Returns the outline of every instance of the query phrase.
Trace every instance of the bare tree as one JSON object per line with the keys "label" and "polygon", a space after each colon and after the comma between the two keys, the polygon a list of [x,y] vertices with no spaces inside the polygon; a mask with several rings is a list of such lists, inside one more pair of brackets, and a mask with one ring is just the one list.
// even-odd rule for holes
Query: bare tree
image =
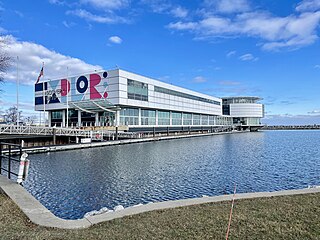
{"label": "bare tree", "polygon": [[12,58],[11,58],[6,50],[7,43],[7,39],[3,37],[0,36],[0,82],[3,82],[4,80],[4,75],[10,67],[12,63]]}
{"label": "bare tree", "polygon": [[[5,115],[4,114],[5,118],[5,119],[7,123],[13,124],[17,123],[18,113],[17,107],[15,106],[13,106],[6,110]],[[19,122],[21,121],[22,117],[22,111],[19,111]]]}
{"label": "bare tree", "polygon": [[23,122],[27,125],[34,125],[37,120],[37,116],[36,115],[32,115],[28,117],[25,117]]}

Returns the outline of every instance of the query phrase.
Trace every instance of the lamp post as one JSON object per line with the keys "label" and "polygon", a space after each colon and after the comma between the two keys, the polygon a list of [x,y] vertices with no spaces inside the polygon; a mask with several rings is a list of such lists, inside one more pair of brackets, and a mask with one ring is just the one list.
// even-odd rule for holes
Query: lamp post
{"label": "lamp post", "polygon": [[16,95],[17,101],[17,119],[16,123],[18,127],[19,125],[20,116],[19,109],[19,58],[17,55],[17,67],[16,71],[17,71],[16,75],[17,73],[16,82],[17,80],[16,85],[16,91],[17,93],[16,92],[17,97]]}

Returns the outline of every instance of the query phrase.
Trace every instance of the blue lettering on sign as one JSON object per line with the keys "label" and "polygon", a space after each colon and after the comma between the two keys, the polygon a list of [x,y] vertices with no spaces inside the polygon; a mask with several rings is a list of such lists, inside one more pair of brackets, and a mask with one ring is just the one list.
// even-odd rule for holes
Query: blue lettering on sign
{"label": "blue lettering on sign", "polygon": [[[76,83],[76,87],[78,92],[81,93],[85,93],[88,88],[88,79],[84,76],[80,76],[82,77],[79,77]],[[81,82],[85,83],[84,84],[83,87],[81,87]]]}

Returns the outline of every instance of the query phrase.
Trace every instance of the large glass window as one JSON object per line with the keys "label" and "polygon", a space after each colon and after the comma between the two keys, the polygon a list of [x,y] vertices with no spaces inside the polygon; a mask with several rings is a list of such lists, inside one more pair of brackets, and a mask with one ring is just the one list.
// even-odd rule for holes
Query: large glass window
{"label": "large glass window", "polygon": [[148,101],[148,84],[133,80],[128,79],[127,81],[127,85],[128,99],[131,99],[143,101]]}
{"label": "large glass window", "polygon": [[182,125],[182,113],[174,112],[172,112],[172,125]]}
{"label": "large glass window", "polygon": [[171,95],[194,100],[203,102],[217,105],[221,105],[220,102],[214,100],[208,99],[201,97],[195,96],[193,95],[180,92],[169,89],[164,88],[156,86],[154,88],[155,93],[156,92],[157,92]]}
{"label": "large glass window", "polygon": [[184,113],[183,116],[183,125],[187,125],[188,126],[192,125],[192,114]]}
{"label": "large glass window", "polygon": [[141,113],[141,125],[155,125],[156,123],[156,115],[155,110],[143,110],[142,108]]}
{"label": "large glass window", "polygon": [[208,125],[208,115],[201,115],[201,125]]}
{"label": "large glass window", "polygon": [[162,111],[158,111],[158,125],[170,125],[170,112]]}
{"label": "large glass window", "polygon": [[51,114],[51,118],[54,119],[62,119],[62,111],[52,111]]}
{"label": "large glass window", "polygon": [[200,125],[200,115],[196,114],[193,114],[193,125]]}
{"label": "large glass window", "polygon": [[124,108],[126,109],[121,109],[120,114],[120,124],[123,125],[138,125],[139,123],[139,111],[138,109],[130,108]]}
{"label": "large glass window", "polygon": [[209,125],[215,125],[214,120],[215,117],[213,116],[209,116]]}

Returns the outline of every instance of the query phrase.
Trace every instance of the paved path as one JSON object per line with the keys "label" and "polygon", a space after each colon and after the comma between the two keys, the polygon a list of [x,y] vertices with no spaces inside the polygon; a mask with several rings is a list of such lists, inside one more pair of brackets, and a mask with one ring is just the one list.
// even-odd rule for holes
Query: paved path
{"label": "paved path", "polygon": [[[53,227],[67,229],[87,228],[95,224],[131,215],[157,210],[194,205],[199,204],[226,201],[230,201],[233,195],[227,195],[179,200],[151,203],[134,207],[130,207],[123,210],[116,211],[111,213],[105,213],[77,220],[66,220],[59,218],[54,215],[21,186],[3,176],[0,176],[0,189],[14,201],[33,223],[47,227]],[[274,192],[243,193],[236,195],[235,199],[247,199],[265,197],[292,195],[315,193],[320,193],[320,188],[309,188],[311,189],[289,190]]]}

